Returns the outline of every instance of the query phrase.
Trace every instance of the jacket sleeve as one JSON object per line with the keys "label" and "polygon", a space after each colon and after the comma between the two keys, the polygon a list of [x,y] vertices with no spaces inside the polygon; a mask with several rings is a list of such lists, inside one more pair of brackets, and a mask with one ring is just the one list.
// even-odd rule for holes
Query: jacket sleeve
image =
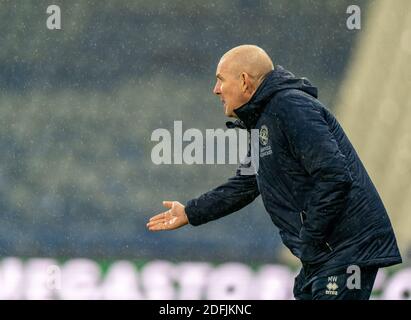
{"label": "jacket sleeve", "polygon": [[190,224],[194,226],[206,223],[210,221],[215,220],[241,209],[253,201],[259,194],[258,188],[255,175],[241,175],[241,170],[238,169],[235,176],[231,178],[224,184],[206,193],[195,199],[188,201],[185,210]]}
{"label": "jacket sleeve", "polygon": [[290,95],[279,104],[277,118],[289,144],[291,151],[315,182],[311,200],[307,208],[306,217],[300,232],[300,237],[303,243],[316,243],[325,242],[326,233],[333,221],[344,208],[352,181],[346,159],[333,135],[330,131],[330,127],[325,118],[323,107],[319,103],[303,96]]}

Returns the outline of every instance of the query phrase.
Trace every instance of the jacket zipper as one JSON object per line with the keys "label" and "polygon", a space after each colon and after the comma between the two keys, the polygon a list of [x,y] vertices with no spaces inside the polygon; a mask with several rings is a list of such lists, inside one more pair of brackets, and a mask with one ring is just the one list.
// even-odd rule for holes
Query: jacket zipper
{"label": "jacket zipper", "polygon": [[332,253],[333,249],[328,242],[325,242],[325,243]]}
{"label": "jacket zipper", "polygon": [[304,216],[302,215],[305,215],[305,211],[303,209],[300,213],[300,216],[301,224],[305,223],[304,222]]}

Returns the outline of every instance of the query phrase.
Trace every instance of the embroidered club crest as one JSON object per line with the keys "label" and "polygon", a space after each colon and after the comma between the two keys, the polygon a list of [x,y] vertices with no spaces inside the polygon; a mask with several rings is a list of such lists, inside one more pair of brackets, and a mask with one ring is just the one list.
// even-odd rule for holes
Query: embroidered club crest
{"label": "embroidered club crest", "polygon": [[266,146],[268,143],[269,138],[269,134],[268,129],[266,125],[262,125],[260,129],[259,136],[260,141],[261,145]]}

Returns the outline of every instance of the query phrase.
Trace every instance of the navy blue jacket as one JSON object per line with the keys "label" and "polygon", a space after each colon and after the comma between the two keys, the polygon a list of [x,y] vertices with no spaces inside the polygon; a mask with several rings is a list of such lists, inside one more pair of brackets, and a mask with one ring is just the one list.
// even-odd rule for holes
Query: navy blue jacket
{"label": "navy blue jacket", "polygon": [[278,227],[284,244],[302,261],[306,276],[311,277],[323,271],[355,264],[359,266],[387,266],[400,263],[401,258],[390,221],[380,197],[356,152],[335,117],[317,99],[317,89],[305,78],[298,78],[280,66],[276,66],[267,76],[248,103],[234,111],[246,129],[260,129],[259,167],[257,175],[241,175],[240,171],[226,183],[188,202],[185,209],[190,223],[195,226],[219,218],[243,208],[261,194],[264,205],[274,224]]}

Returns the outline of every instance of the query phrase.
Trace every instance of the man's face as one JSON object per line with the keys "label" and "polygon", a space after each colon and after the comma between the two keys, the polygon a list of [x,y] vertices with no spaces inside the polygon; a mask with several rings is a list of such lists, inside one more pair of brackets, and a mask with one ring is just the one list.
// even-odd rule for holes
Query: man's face
{"label": "man's face", "polygon": [[249,100],[249,96],[242,90],[242,80],[239,73],[237,74],[230,66],[230,62],[223,60],[221,60],[217,67],[216,76],[217,80],[214,88],[213,93],[217,95],[220,99],[223,104],[224,110],[225,115],[229,117],[236,117],[234,110],[240,107],[245,104]]}

